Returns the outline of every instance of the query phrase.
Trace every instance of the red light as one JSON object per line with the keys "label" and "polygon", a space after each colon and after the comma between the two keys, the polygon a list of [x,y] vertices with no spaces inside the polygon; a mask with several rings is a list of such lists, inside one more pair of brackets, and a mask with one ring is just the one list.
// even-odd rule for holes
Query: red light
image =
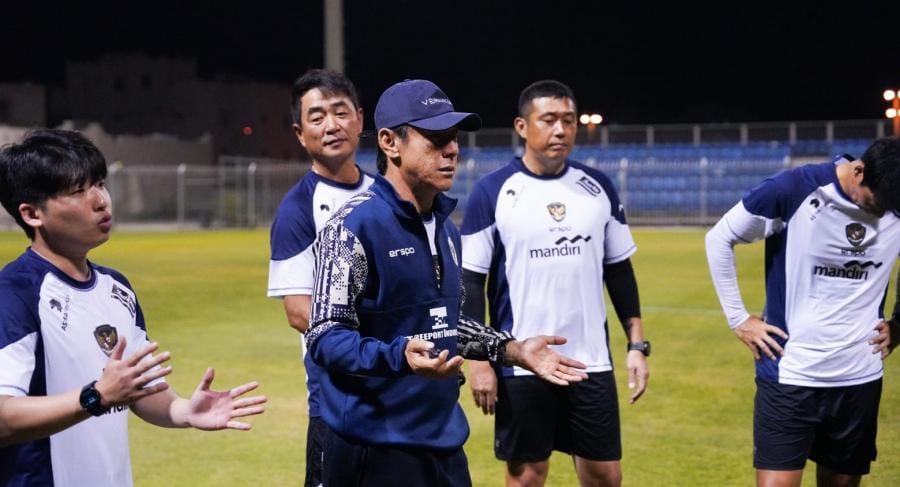
{"label": "red light", "polygon": [[253,130],[252,126],[248,125],[245,125],[242,129],[242,131],[243,135],[248,136],[252,135],[253,134]]}

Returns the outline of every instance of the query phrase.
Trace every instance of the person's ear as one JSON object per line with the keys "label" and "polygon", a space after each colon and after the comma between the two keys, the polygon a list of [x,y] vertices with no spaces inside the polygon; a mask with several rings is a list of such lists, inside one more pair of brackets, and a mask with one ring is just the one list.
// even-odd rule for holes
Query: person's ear
{"label": "person's ear", "polygon": [[527,120],[522,117],[516,117],[514,120],[514,128],[517,133],[522,139],[526,139]]}
{"label": "person's ear", "polygon": [[306,145],[302,135],[303,130],[301,124],[295,123],[293,123],[292,126],[293,131],[297,139],[304,148],[306,148]]}
{"label": "person's ear", "polygon": [[399,157],[399,150],[398,146],[399,142],[399,138],[397,134],[391,130],[386,128],[383,128],[378,131],[377,136],[378,143],[380,148],[384,152],[388,159],[395,159]]}
{"label": "person's ear", "polygon": [[43,219],[44,213],[40,206],[38,205],[27,203],[21,203],[18,208],[20,216],[25,223],[26,224],[36,230],[43,225]]}

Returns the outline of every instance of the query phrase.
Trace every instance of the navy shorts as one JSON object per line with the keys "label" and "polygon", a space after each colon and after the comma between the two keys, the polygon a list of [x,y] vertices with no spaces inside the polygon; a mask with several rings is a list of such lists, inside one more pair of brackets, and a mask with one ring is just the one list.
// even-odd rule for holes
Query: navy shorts
{"label": "navy shorts", "polygon": [[768,470],[799,470],[804,468],[807,458],[838,473],[850,475],[863,475],[870,472],[870,464],[876,457],[877,418],[882,387],[882,379],[860,385],[828,388],[818,388],[779,384],[758,379],[754,411],[754,468]]}
{"label": "navy shorts", "polygon": [[323,485],[322,467],[324,443],[328,429],[321,417],[316,416],[314,417],[309,417],[309,422],[307,432],[306,459],[305,487],[318,487]]}
{"label": "navy shorts", "polygon": [[535,376],[522,376],[499,379],[495,426],[495,454],[498,459],[509,461],[528,462],[538,462],[548,459],[554,449],[589,460],[602,461],[616,461],[622,459],[618,401],[614,373],[610,372],[589,373],[587,380],[566,386],[553,385]]}
{"label": "navy shorts", "polygon": [[369,444],[343,437],[327,427],[323,472],[326,487],[373,487],[390,486],[471,487],[471,481],[466,457],[462,447],[447,451],[442,451]]}

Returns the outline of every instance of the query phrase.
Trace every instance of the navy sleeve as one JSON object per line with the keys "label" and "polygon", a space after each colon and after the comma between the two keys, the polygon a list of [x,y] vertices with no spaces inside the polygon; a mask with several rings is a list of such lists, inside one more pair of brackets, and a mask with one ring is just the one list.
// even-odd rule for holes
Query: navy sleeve
{"label": "navy sleeve", "polygon": [[398,337],[388,343],[369,337],[362,337],[358,330],[359,322],[355,305],[364,288],[368,273],[368,263],[362,243],[352,231],[344,226],[342,220],[332,219],[324,228],[317,244],[316,261],[316,277],[313,295],[310,324],[306,339],[309,351],[314,362],[324,368],[350,374],[378,376],[393,376],[412,373],[405,359],[406,337]]}

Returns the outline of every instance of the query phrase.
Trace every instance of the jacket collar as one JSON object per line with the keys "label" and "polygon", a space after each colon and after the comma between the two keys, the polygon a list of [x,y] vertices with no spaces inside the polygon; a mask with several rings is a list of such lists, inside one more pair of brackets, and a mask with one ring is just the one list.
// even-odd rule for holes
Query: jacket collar
{"label": "jacket collar", "polygon": [[[376,194],[380,196],[391,208],[394,214],[399,218],[421,220],[421,217],[411,202],[400,199],[391,183],[380,174],[375,176],[375,180],[370,189]],[[445,222],[457,205],[457,200],[449,197],[440,192],[435,198],[432,207],[432,212],[439,227]]]}

